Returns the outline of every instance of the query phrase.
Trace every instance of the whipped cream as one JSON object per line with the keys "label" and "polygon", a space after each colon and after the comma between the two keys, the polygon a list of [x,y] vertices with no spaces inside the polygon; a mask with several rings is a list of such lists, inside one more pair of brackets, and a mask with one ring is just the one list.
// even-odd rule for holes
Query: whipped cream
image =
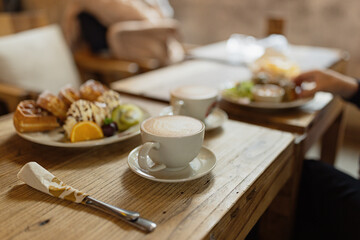
{"label": "whipped cream", "polygon": [[102,125],[105,118],[109,116],[109,112],[105,105],[101,103],[95,103],[85,100],[80,99],[72,104],[69,109],[67,113],[67,118],[63,127],[68,137],[71,135],[72,128],[73,128],[76,123],[84,121],[90,121],[94,122],[98,125],[100,126]]}
{"label": "whipped cream", "polygon": [[18,179],[24,182],[28,185],[40,191],[55,197],[72,201],[77,203],[81,203],[88,195],[70,186],[65,184],[52,174],[37,163],[35,162],[30,162],[25,164],[22,168],[17,175]]}

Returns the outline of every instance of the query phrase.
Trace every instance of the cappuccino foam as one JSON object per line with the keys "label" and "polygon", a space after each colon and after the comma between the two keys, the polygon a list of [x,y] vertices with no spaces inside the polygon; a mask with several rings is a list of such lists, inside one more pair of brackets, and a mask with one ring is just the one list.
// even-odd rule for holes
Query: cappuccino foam
{"label": "cappuccino foam", "polygon": [[160,116],[162,117],[157,117],[149,119],[143,122],[142,127],[144,131],[154,135],[165,137],[180,137],[193,135],[199,132],[203,129],[203,123],[196,119],[190,117],[184,116]]}
{"label": "cappuccino foam", "polygon": [[216,96],[218,93],[217,89],[215,88],[204,86],[200,86],[191,85],[187,86],[182,86],[175,89],[171,91],[172,95],[179,98],[198,99],[210,98]]}

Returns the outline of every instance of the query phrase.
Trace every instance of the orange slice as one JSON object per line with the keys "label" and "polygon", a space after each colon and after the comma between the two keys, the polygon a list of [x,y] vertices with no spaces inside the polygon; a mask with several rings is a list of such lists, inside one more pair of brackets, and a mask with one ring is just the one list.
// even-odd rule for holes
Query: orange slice
{"label": "orange slice", "polygon": [[96,123],[89,121],[82,121],[84,122],[80,122],[75,125],[74,126],[71,132],[70,141],[73,142],[85,141],[90,140],[99,139],[104,137],[102,130]]}

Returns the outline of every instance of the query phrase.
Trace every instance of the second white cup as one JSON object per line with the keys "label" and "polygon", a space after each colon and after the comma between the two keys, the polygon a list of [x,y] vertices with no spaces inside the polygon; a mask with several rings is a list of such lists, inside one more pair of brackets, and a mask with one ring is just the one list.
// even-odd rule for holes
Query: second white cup
{"label": "second white cup", "polygon": [[172,107],[174,115],[183,115],[188,116],[204,121],[205,119],[214,109],[216,107],[218,95],[218,90],[212,87],[197,85],[184,85],[171,90],[170,94],[171,96],[170,103]]}

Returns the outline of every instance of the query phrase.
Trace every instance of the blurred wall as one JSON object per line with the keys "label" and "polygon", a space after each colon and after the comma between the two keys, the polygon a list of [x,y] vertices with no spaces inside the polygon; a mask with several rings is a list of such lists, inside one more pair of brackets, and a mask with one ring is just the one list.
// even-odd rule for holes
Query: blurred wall
{"label": "blurred wall", "polygon": [[64,10],[67,2],[72,0],[22,0],[22,5],[25,10],[45,10],[51,23],[60,23],[63,13]]}

